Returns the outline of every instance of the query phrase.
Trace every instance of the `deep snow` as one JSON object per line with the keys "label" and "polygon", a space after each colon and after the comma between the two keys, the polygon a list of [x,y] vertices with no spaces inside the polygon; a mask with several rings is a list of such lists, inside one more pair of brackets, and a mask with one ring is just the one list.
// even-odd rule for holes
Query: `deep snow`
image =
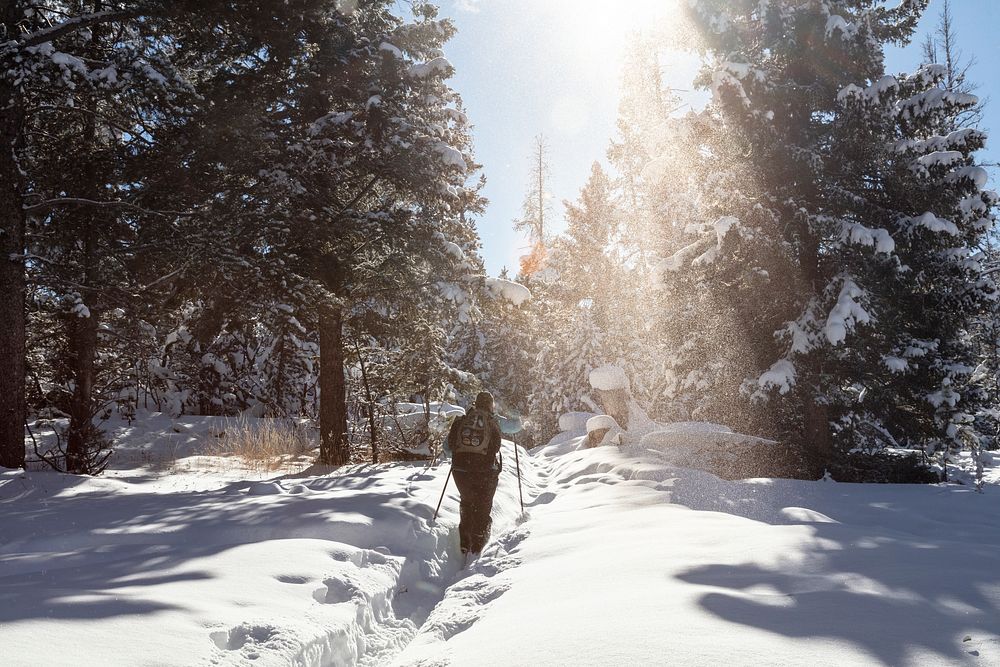
{"label": "deep snow", "polygon": [[676,467],[663,442],[580,450],[582,431],[563,433],[551,446],[520,455],[527,513],[521,516],[509,442],[494,512],[494,537],[478,561],[462,571],[457,546],[457,492],[450,485],[437,522],[430,522],[448,465],[391,464],[334,470],[315,468],[240,480],[247,472],[209,459],[183,458],[177,466],[141,465],[136,453],[169,447],[191,456],[215,422],[190,417],[179,427],[155,415],[118,438],[127,445],[106,477],[94,479],[9,470],[0,474],[0,661],[4,665],[365,665],[760,664],[859,665],[1000,664],[1000,517],[994,468],[984,494],[962,485],[884,486],[777,480],[724,481],[705,472]]}

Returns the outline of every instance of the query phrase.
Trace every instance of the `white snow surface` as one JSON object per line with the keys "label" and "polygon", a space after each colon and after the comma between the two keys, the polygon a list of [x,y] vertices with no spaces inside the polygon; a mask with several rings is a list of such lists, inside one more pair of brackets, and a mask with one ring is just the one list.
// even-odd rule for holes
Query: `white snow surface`
{"label": "white snow surface", "polygon": [[614,418],[608,415],[595,415],[586,421],[585,428],[587,433],[607,429],[615,429],[620,427]]}
{"label": "white snow surface", "polygon": [[[247,471],[120,466],[101,479],[42,472],[0,471],[0,629],[3,665],[613,665],[1000,665],[1000,515],[996,511],[1000,470],[989,453],[983,494],[966,485],[863,485],[769,479],[730,482],[680,465],[675,447],[717,446],[745,437],[717,424],[663,424],[639,446],[580,449],[582,438],[563,433],[548,446],[519,454],[526,512],[520,512],[512,446],[505,442],[505,465],[493,510],[494,533],[480,559],[462,570],[457,548],[458,494],[450,483],[437,522],[430,520],[449,467],[394,464],[309,469],[242,480]],[[159,417],[116,436],[125,447],[158,450]],[[186,418],[191,429],[207,432],[212,419]]]}

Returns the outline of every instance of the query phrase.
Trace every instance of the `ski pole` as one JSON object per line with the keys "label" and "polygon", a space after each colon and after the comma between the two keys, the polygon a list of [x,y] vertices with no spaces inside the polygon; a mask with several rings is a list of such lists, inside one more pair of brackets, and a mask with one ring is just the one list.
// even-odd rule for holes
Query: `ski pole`
{"label": "ski pole", "polygon": [[445,494],[452,472],[453,465],[449,467],[449,468],[444,487],[442,490],[432,521],[436,521],[437,516]]}
{"label": "ski pole", "polygon": [[518,447],[516,443],[512,443],[514,447],[515,453],[515,459],[518,483],[519,497],[521,509],[522,515],[524,512],[523,496],[521,482],[521,477],[519,465]]}

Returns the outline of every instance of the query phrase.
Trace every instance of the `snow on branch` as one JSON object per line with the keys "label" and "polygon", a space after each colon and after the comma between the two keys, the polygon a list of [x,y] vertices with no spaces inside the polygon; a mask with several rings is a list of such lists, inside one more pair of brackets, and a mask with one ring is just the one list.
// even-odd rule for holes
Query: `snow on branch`
{"label": "snow on branch", "polygon": [[953,236],[958,236],[960,231],[954,222],[938,217],[931,212],[926,212],[920,216],[905,218],[902,222],[908,225],[912,228],[921,227],[935,233],[946,233]]}
{"label": "snow on branch", "polygon": [[433,75],[441,74],[446,75],[450,74],[453,70],[452,64],[444,56],[440,56],[428,61],[414,64],[408,68],[407,73],[410,77],[418,79],[425,79]]}
{"label": "snow on branch", "polygon": [[147,209],[130,202],[120,201],[100,201],[83,198],[71,197],[62,197],[45,200],[31,205],[24,205],[23,209],[29,213],[38,213],[51,211],[61,206],[90,206],[106,208],[123,208],[157,216],[192,216],[196,213],[189,211],[162,211]]}
{"label": "snow on branch", "polygon": [[766,391],[770,389],[777,389],[778,393],[783,395],[789,392],[795,384],[796,372],[794,365],[789,359],[781,359],[773,364],[770,369],[760,376],[757,383],[761,390]]}
{"label": "snow on branch", "polygon": [[516,306],[520,306],[531,298],[530,291],[524,286],[518,283],[508,280],[500,278],[487,277],[485,280],[486,288],[497,298],[504,298]]}
{"label": "snow on branch", "polygon": [[90,26],[138,17],[150,8],[142,5],[126,10],[110,10],[88,14],[68,19],[60,23],[30,33],[19,39],[10,41],[3,45],[3,49],[10,49],[19,50],[49,42],[63,36]]}
{"label": "snow on branch", "polygon": [[858,223],[842,221],[841,242],[874,247],[877,253],[892,254],[895,249],[895,243],[889,232],[882,228],[873,229]]}
{"label": "snow on branch", "polygon": [[859,324],[866,324],[872,321],[871,315],[861,306],[861,302],[868,294],[854,282],[852,278],[845,275],[836,305],[828,316],[824,331],[829,342],[835,346],[843,342],[846,338],[847,334]]}

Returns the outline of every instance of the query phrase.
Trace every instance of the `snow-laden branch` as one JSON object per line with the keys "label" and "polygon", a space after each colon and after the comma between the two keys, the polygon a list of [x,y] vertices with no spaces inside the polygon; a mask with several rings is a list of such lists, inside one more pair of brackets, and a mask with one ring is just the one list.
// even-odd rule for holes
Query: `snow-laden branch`
{"label": "snow-laden branch", "polygon": [[147,209],[131,202],[119,201],[100,201],[75,197],[62,197],[45,200],[34,204],[22,206],[26,213],[46,212],[62,206],[91,206],[105,208],[123,208],[157,216],[192,216],[196,214],[191,211],[175,211],[163,210],[163,211]]}
{"label": "snow-laden branch", "polygon": [[112,22],[137,17],[144,13],[148,8],[143,5],[125,10],[110,10],[78,16],[28,34],[18,39],[10,41],[3,45],[4,49],[20,50],[52,41],[60,37],[93,25]]}

